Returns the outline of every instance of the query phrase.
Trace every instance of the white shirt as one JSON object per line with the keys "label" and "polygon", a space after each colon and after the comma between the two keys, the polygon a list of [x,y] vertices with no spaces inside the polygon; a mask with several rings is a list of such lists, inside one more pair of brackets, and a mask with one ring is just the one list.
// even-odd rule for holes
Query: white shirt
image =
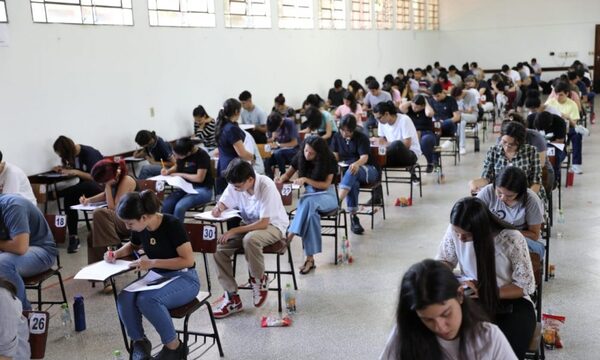
{"label": "white shirt", "polygon": [[412,122],[411,118],[403,114],[397,114],[397,118],[393,125],[380,123],[378,127],[378,135],[381,137],[385,137],[389,143],[400,140],[401,141],[410,138],[411,142],[410,150],[414,152],[416,156],[420,156],[422,153],[417,132],[413,122]]}
{"label": "white shirt", "polygon": [[244,192],[236,191],[233,185],[229,184],[223,193],[219,201],[223,203],[228,209],[239,209],[242,220],[247,224],[251,224],[264,218],[269,218],[269,223],[280,230],[283,236],[285,235],[289,224],[289,219],[282,202],[281,196],[273,180],[264,175],[256,174],[254,189],[254,194],[252,195],[245,191]]}
{"label": "white shirt", "polygon": [[258,174],[264,175],[265,173],[264,163],[261,155],[257,145],[252,135],[248,131],[241,129],[245,133],[244,144],[244,148],[255,156],[255,160],[253,165],[254,171]]}
{"label": "white shirt", "polygon": [[467,89],[465,95],[462,100],[459,104],[459,110],[463,112],[470,108],[471,113],[478,114],[478,105],[480,97],[479,92],[475,89]]}
{"label": "white shirt", "polygon": [[20,300],[13,297],[9,291],[0,287],[0,317],[2,324],[0,327],[0,356],[17,359],[30,359],[30,347],[28,341],[29,333],[29,329],[27,321],[22,314],[22,305]]}
{"label": "white shirt", "polygon": [[510,77],[515,85],[522,80],[521,79],[520,73],[512,69],[510,69],[507,74],[504,74],[509,77]]}
{"label": "white shirt", "polygon": [[34,204],[37,205],[37,201],[35,197],[30,183],[25,173],[18,167],[12,164],[5,162],[4,170],[0,174],[0,194],[18,194],[26,198]]}
{"label": "white shirt", "polygon": [[245,124],[262,125],[266,125],[267,121],[267,117],[266,113],[259,108],[255,106],[249,111],[243,108],[240,115],[241,119],[241,123]]}

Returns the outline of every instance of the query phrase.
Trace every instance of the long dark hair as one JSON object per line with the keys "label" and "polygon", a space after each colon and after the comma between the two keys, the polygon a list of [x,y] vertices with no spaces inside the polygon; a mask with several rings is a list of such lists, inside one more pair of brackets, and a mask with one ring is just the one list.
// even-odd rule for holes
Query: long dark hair
{"label": "long dark hair", "polygon": [[497,218],[488,208],[483,201],[475,197],[465,197],[457,202],[452,209],[450,217],[450,223],[455,226],[463,230],[472,234],[473,242],[476,258],[478,289],[479,296],[482,306],[490,317],[494,317],[498,306],[498,288],[496,278],[494,235],[505,229],[513,229],[515,228]]}
{"label": "long dark hair", "polygon": [[409,268],[403,277],[400,290],[400,296],[396,316],[398,343],[400,347],[395,352],[398,359],[425,360],[442,359],[443,355],[435,334],[427,328],[416,312],[425,308],[430,305],[441,304],[451,299],[461,300],[462,320],[458,335],[460,339],[460,359],[467,359],[466,343],[475,339],[477,333],[481,328],[481,322],[487,320],[480,308],[467,297],[459,293],[460,284],[447,265],[437,261],[427,259],[415,264]]}
{"label": "long dark hair", "polygon": [[231,98],[224,102],[223,107],[219,112],[217,118],[215,132],[215,139],[218,145],[221,134],[224,127],[227,123],[232,123],[231,118],[233,115],[241,110],[241,104],[237,99]]}
{"label": "long dark hair", "polygon": [[353,80],[349,82],[348,87],[349,85],[352,89],[351,93],[355,96],[355,99],[357,96],[359,91],[363,91],[364,94],[365,92],[365,91],[363,87],[358,81],[354,80]]}
{"label": "long dark hair", "polygon": [[74,144],[73,140],[61,134],[55,141],[53,145],[54,151],[58,154],[61,159],[63,166],[73,167],[75,165],[76,149],[75,142]]}
{"label": "long dark hair", "polygon": [[497,176],[494,183],[494,188],[501,187],[505,188],[508,190],[517,194],[516,200],[524,204],[527,202],[528,194],[528,183],[527,176],[523,170],[517,167],[513,166],[508,166],[503,169]]}
{"label": "long dark hair", "polygon": [[357,102],[356,98],[354,94],[348,91],[348,92],[345,93],[344,98],[344,99],[349,101],[350,104],[349,107],[352,113],[356,113],[357,109]]}
{"label": "long dark hair", "polygon": [[[316,135],[311,135],[306,138],[297,154],[298,158],[298,171],[300,177],[307,177],[317,181],[323,181],[327,178],[330,167],[331,169],[331,164],[336,162],[335,157],[324,139]],[[311,161],[307,160],[304,155],[304,149],[307,145],[311,146],[316,153],[315,159]]]}

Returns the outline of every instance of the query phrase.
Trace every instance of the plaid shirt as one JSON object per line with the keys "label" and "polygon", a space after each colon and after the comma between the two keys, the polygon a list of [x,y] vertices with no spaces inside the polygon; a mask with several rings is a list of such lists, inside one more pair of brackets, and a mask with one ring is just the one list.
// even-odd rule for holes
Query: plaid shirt
{"label": "plaid shirt", "polygon": [[489,149],[485,158],[481,177],[489,180],[490,184],[494,182],[497,175],[507,166],[515,166],[524,171],[527,177],[529,186],[536,184],[541,184],[542,180],[542,173],[540,163],[539,156],[535,147],[528,144],[521,145],[512,160],[508,160],[505,154],[504,149],[501,144],[497,144]]}

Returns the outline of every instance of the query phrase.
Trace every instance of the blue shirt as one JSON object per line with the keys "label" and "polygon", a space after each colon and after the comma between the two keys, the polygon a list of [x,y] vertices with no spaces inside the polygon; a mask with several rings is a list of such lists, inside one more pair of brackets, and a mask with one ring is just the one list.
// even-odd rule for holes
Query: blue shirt
{"label": "blue shirt", "polygon": [[89,173],[95,164],[99,161],[103,159],[102,154],[96,149],[90,146],[80,145],[80,153],[74,158],[75,164],[70,164],[73,168]]}
{"label": "blue shirt", "polygon": [[157,137],[155,142],[152,147],[147,147],[146,150],[149,155],[156,161],[169,161],[172,156],[172,149],[169,143],[164,141],[161,137]]}
{"label": "blue shirt", "polygon": [[233,159],[239,156],[232,145],[241,140],[243,142],[245,138],[245,133],[237,126],[239,125],[229,122],[224,125],[220,133],[220,136],[218,141],[219,157],[217,168],[217,177],[222,177],[222,173]]}
{"label": "blue shirt", "polygon": [[434,118],[439,121],[441,121],[452,118],[454,112],[458,111],[458,105],[455,99],[450,96],[446,96],[445,99],[439,102],[431,97],[430,103],[435,113]]}
{"label": "blue shirt", "polygon": [[276,140],[280,143],[287,143],[295,139],[299,142],[299,135],[297,127],[294,121],[290,119],[284,118],[282,125],[277,131],[277,135]]}
{"label": "blue shirt", "polygon": [[369,138],[358,129],[354,131],[353,136],[349,139],[345,139],[340,132],[334,134],[331,146],[333,152],[338,154],[340,161],[345,163],[350,164],[358,160],[363,155],[368,155],[368,160],[367,165],[376,165],[372,156],[371,157],[370,143]]}
{"label": "blue shirt", "polygon": [[51,231],[42,213],[38,208],[25,198],[19,195],[10,194],[0,195],[0,241],[11,240],[17,235],[25,233],[29,234],[29,246],[35,246],[43,248],[54,256],[58,253]]}

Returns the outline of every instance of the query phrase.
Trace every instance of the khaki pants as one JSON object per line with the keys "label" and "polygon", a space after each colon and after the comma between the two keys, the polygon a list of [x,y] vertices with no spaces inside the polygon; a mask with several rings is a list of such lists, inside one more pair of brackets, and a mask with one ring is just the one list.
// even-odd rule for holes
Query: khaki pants
{"label": "khaki pants", "polygon": [[256,279],[260,279],[264,273],[264,257],[262,251],[263,247],[273,244],[282,239],[282,234],[280,230],[271,224],[266,229],[252,231],[245,234],[241,234],[229,240],[226,244],[218,245],[214,258],[217,266],[218,280],[226,292],[237,292],[238,286],[233,274],[232,257],[236,249],[244,247],[245,256],[251,276]]}
{"label": "khaki pants", "polygon": [[93,215],[93,227],[87,238],[88,246],[88,263],[91,264],[102,260],[108,246],[120,245],[121,241],[129,237],[131,232],[126,227],[124,222],[118,218],[114,210],[103,208],[94,210]]}

